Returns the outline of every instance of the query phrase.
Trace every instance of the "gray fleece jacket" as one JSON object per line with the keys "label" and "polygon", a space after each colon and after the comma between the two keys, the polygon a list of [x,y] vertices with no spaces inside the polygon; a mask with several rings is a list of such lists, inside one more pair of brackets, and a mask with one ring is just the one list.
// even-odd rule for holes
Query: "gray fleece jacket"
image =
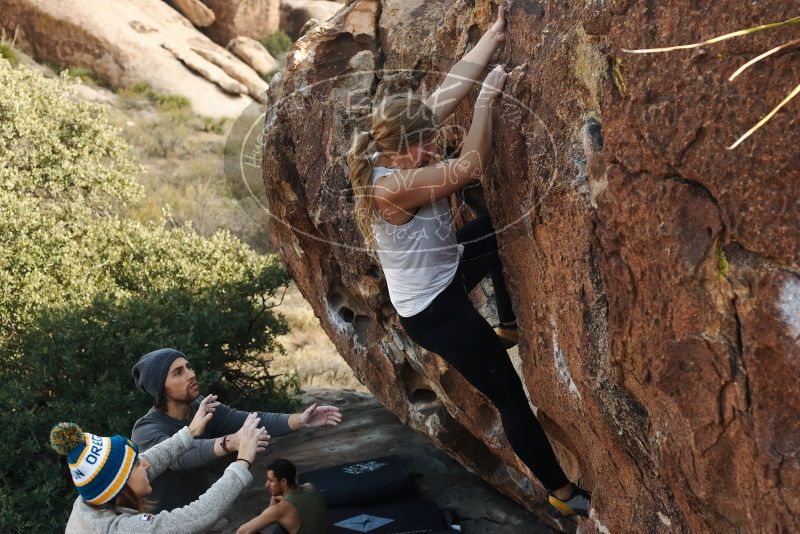
{"label": "gray fleece jacket", "polygon": [[[234,462],[227,467],[222,477],[196,501],[184,507],[170,511],[164,511],[154,515],[120,507],[117,511],[107,507],[99,508],[86,504],[81,497],[77,498],[67,524],[65,534],[192,534],[204,532],[213,526],[246,486],[252,482],[252,475],[240,462]],[[170,464],[195,445],[188,427],[184,427],[177,434],[139,455],[150,463],[148,470],[148,477],[151,481],[167,469]]]}

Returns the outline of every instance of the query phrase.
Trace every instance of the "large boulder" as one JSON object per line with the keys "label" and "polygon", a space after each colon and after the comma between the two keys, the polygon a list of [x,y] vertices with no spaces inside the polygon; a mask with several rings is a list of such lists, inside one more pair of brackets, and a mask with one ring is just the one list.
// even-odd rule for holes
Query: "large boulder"
{"label": "large boulder", "polygon": [[182,15],[160,0],[64,0],[57,2],[45,0],[6,0],[0,13],[0,27],[12,33],[18,29],[17,45],[38,59],[63,65],[88,68],[115,87],[122,87],[146,80],[156,91],[185,95],[197,113],[214,117],[235,117],[256,99],[263,100],[268,85],[250,67],[199,32]]}
{"label": "large boulder", "polygon": [[261,43],[248,37],[240,36],[230,41],[226,48],[260,74],[265,75],[273,72],[279,68],[280,64]]}
{"label": "large boulder", "polygon": [[322,0],[281,0],[281,9],[280,28],[284,31],[294,40],[299,37],[304,26],[312,19],[319,22],[325,22],[335,15],[343,6],[341,3],[332,1]]}
{"label": "large boulder", "polygon": [[215,18],[214,12],[206,6],[199,0],[168,0],[168,3],[174,7],[186,17],[194,26],[201,27],[205,27],[210,25],[214,22]]}
{"label": "large boulder", "polygon": [[[787,30],[753,35],[698,50],[646,56],[624,55],[620,49],[683,43],[797,15],[785,1],[703,3],[682,0],[670,3],[509,1],[509,33],[498,59],[511,71],[495,113],[494,156],[482,180],[485,204],[497,228],[503,264],[523,334],[516,363],[564,468],[594,494],[594,511],[583,532],[800,532],[800,152],[800,121],[794,104],[734,151],[724,148],[786,96],[800,78],[800,65],[790,53],[760,62],[731,84],[726,77],[746,60],[793,37]],[[543,492],[509,450],[495,411],[440,358],[418,348],[404,333],[389,302],[381,269],[365,252],[355,223],[345,157],[355,127],[361,127],[373,101],[389,91],[412,89],[429,93],[491,23],[495,6],[487,0],[357,0],[295,43],[282,86],[275,85],[264,137],[264,177],[273,218],[269,231],[289,270],[335,344],[357,375],[391,411],[501,490],[534,509]],[[466,99],[444,130],[444,144],[456,147],[471,119],[472,99]]]}
{"label": "large boulder", "polygon": [[239,36],[245,36],[258,40],[278,31],[280,19],[280,0],[202,0],[215,14],[215,22],[204,29],[204,32],[216,42],[224,46],[231,40]]}

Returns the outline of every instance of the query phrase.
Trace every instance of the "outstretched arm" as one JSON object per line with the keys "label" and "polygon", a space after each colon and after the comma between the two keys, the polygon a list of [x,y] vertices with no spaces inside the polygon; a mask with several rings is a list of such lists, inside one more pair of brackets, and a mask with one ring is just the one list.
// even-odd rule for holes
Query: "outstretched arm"
{"label": "outstretched arm", "polygon": [[194,441],[188,427],[184,427],[179,432],[141,453],[140,457],[148,462],[148,477],[151,481],[165,471],[171,464],[183,454],[194,446]]}
{"label": "outstretched arm", "polygon": [[452,68],[439,88],[426,100],[426,104],[431,108],[434,114],[436,124],[441,124],[455,109],[466,96],[474,85],[483,78],[486,66],[500,43],[504,42],[506,25],[504,8],[501,1],[498,11],[498,18],[492,28],[486,32],[475,46],[458,62]]}
{"label": "outstretched arm", "polygon": [[[192,445],[185,451],[181,450],[181,454],[176,458],[172,458],[168,465],[171,470],[187,470],[194,469],[208,464],[227,454],[222,447],[222,437],[213,439],[194,439]],[[137,423],[132,432],[132,440],[137,443],[142,453],[150,451],[171,438],[171,429],[153,420],[148,420]]]}
{"label": "outstretched arm", "polygon": [[[238,445],[238,438],[237,431],[241,428],[249,413],[232,408],[221,403],[218,407],[214,425],[212,429],[213,435],[222,435],[229,434],[227,445],[235,450]],[[287,434],[292,430],[288,422],[290,416],[287,414],[264,412],[258,412],[259,417],[269,436],[275,437]]]}
{"label": "outstretched arm", "polygon": [[[138,534],[149,532],[154,534],[170,532],[204,532],[216,522],[243,490],[252,481],[252,477],[244,462],[249,466],[255,458],[259,436],[262,429],[258,428],[259,419],[255,413],[246,419],[240,448],[238,454],[238,460],[228,466],[222,476],[200,498],[189,505],[170,511],[163,511],[155,515],[122,513],[116,516],[112,524],[107,530],[108,534]],[[204,427],[192,429],[191,434],[203,433]],[[188,430],[182,429],[178,435],[185,436]]]}
{"label": "outstretched arm", "polygon": [[[342,421],[342,415],[340,409],[334,406],[320,406],[316,402],[302,413],[286,414],[280,414],[265,412],[259,412],[262,423],[268,431],[267,440],[271,436],[280,436],[299,429],[309,427],[334,426]],[[222,433],[231,433],[236,428],[240,427],[243,421],[249,413],[233,409],[224,405],[219,406],[215,429]],[[237,434],[231,434],[226,445],[235,449],[238,444],[238,438]],[[262,446],[266,447],[266,443]]]}
{"label": "outstretched arm", "polygon": [[290,414],[288,421],[289,427],[293,430],[297,430],[301,428],[327,426],[335,426],[342,421],[342,415],[340,409],[334,406],[319,406],[316,402],[301,413]]}
{"label": "outstretched arm", "polygon": [[189,505],[170,511],[163,511],[157,514],[136,514],[124,513],[117,515],[106,532],[110,534],[141,534],[148,533],[155,534],[171,532],[204,532],[212,526],[232,504],[242,491],[252,480],[251,474],[243,463],[235,462],[228,466],[221,477],[200,498]]}

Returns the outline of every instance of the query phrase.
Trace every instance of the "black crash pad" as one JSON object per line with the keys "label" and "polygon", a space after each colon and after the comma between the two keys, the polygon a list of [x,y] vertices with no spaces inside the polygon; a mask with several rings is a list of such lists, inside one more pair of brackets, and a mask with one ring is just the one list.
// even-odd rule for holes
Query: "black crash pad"
{"label": "black crash pad", "polygon": [[415,499],[418,495],[410,475],[397,455],[370,459],[361,461],[303,473],[299,477],[299,483],[312,483],[325,499],[329,507],[358,506],[392,500]]}
{"label": "black crash pad", "polygon": [[332,524],[331,534],[350,534],[366,532],[372,534],[426,534],[440,532],[447,528],[444,516],[435,502],[421,500],[393,502],[377,505],[329,509],[329,518]]}

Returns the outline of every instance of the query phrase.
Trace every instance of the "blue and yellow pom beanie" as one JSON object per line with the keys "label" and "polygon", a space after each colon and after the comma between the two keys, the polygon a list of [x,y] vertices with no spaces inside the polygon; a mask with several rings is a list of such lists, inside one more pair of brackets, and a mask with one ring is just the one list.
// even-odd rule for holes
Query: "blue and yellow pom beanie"
{"label": "blue and yellow pom beanie", "polygon": [[135,464],[138,454],[138,447],[124,436],[103,437],[83,432],[80,427],[73,423],[60,423],[51,429],[50,438],[51,446],[59,453],[67,457],[72,478],[81,497],[89,504],[97,506],[105,504],[115,498],[124,487]]}

